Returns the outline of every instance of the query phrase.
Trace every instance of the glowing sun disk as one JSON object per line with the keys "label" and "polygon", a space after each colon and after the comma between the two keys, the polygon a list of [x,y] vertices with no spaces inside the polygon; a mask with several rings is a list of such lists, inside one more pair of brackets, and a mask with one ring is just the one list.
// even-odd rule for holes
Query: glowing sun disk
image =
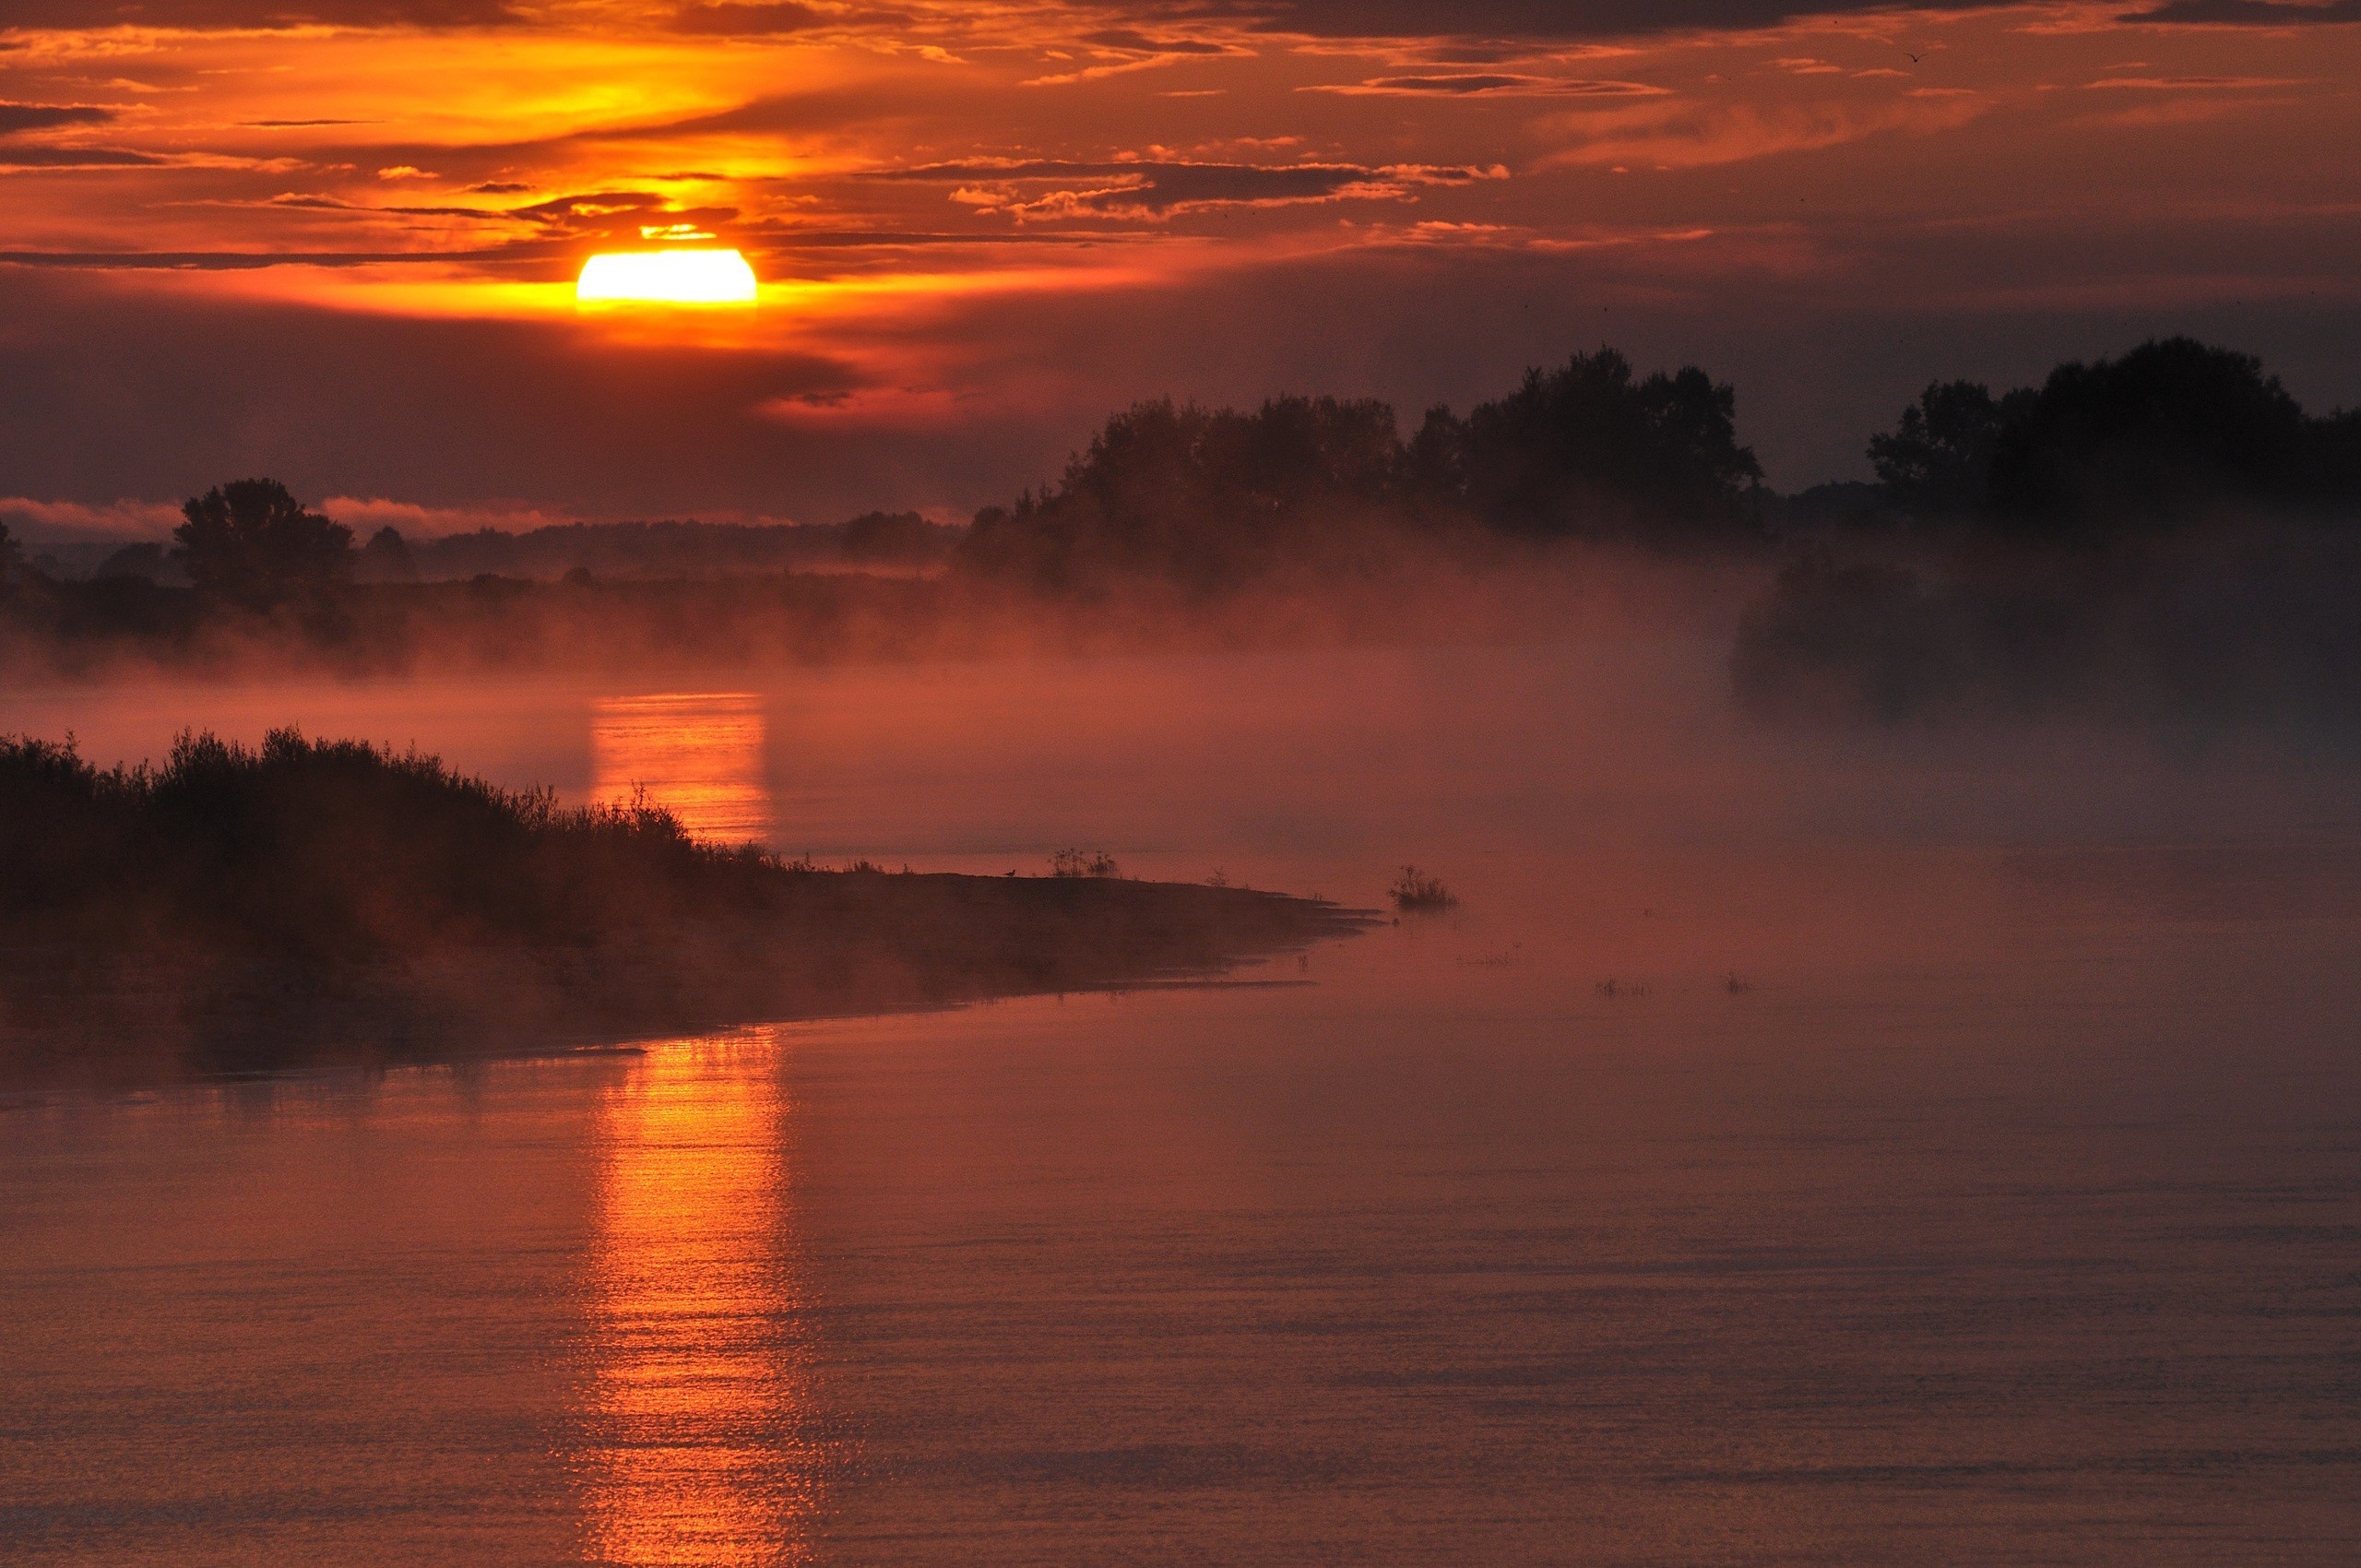
{"label": "glowing sun disk", "polygon": [[577,303],[642,303],[686,304],[747,304],[756,301],[756,280],[751,267],[735,249],[670,249],[647,252],[610,253],[593,255],[584,265],[576,283]]}

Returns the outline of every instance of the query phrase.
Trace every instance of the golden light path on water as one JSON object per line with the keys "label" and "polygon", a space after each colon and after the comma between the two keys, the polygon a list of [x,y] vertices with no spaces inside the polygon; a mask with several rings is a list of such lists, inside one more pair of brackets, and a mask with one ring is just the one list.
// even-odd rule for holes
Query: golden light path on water
{"label": "golden light path on water", "polygon": [[810,1562],[823,1455],[812,1433],[813,1406],[809,1353],[797,1318],[807,1295],[795,1252],[788,1100],[761,1042],[677,1041],[651,1047],[626,1078],[602,1095],[596,1113],[599,1156],[596,1229],[588,1262],[587,1443],[579,1463],[587,1559],[637,1564],[753,1564]]}
{"label": "golden light path on water", "polygon": [[749,693],[670,693],[599,697],[592,717],[592,800],[604,804],[629,804],[638,793],[673,812],[692,836],[723,841],[768,840],[773,831],[771,800],[764,771],[765,721],[760,695]]}

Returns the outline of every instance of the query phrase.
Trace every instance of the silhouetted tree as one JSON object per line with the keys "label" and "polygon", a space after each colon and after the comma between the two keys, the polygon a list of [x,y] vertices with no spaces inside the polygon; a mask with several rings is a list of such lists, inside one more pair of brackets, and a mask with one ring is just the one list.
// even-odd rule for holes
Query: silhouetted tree
{"label": "silhouetted tree", "polygon": [[2308,466],[2319,493],[2326,503],[2351,517],[2361,514],[2361,409],[2340,411],[2311,422]]}
{"label": "silhouetted tree", "polygon": [[2289,505],[2319,499],[2311,422],[2295,399],[2253,357],[2178,338],[2144,343],[2118,359],[2060,364],[2038,391],[2011,408],[1993,448],[1989,482],[1994,511],[2022,530],[2047,536],[2070,536],[2185,517],[2229,501]]}
{"label": "silhouetted tree", "polygon": [[979,513],[958,556],[964,566],[1065,590],[1116,574],[1157,577],[1201,592],[1216,591],[1285,564],[1323,558],[1331,568],[1367,558],[1370,542],[1409,529],[1458,529],[1472,521],[1501,531],[1544,538],[1634,536],[1688,540],[1738,536],[1757,524],[1748,495],[1762,475],[1752,452],[1735,441],[1735,393],[1694,367],[1638,379],[1621,355],[1606,349],[1552,371],[1530,371],[1519,391],[1458,420],[1447,407],[1431,408],[1410,443],[1401,442],[1393,410],[1382,401],[1293,397],[1272,398],[1252,413],[1146,401],[1111,418],[1050,491]]}
{"label": "silhouetted tree", "polygon": [[20,543],[13,538],[11,531],[5,523],[0,523],[0,589],[13,588],[23,581],[26,569],[24,553]]}
{"label": "silhouetted tree", "polygon": [[1985,385],[1965,381],[1930,384],[1916,401],[1904,410],[1894,433],[1872,436],[1867,451],[1891,508],[1921,518],[1963,516],[1982,511],[1988,503],[1991,463],[2004,423],[2011,412],[2021,415],[2033,394],[2023,390],[1998,400]]}
{"label": "silhouetted tree", "polygon": [[967,565],[1065,590],[1116,574],[1154,576],[1202,593],[1232,587],[1364,523],[1392,494],[1401,452],[1391,408],[1380,401],[1287,397],[1271,399],[1252,414],[1174,405],[1169,399],[1143,402],[1109,420],[1086,452],[1073,458],[1056,490],[979,513],[960,552]]}
{"label": "silhouetted tree", "polygon": [[362,575],[371,580],[382,582],[408,582],[416,580],[418,573],[407,542],[395,528],[384,525],[372,535],[361,552],[359,564]]}
{"label": "silhouetted tree", "polygon": [[1637,379],[1627,359],[1610,348],[1574,356],[1560,370],[1531,370],[1515,394],[1475,408],[1458,430],[1458,453],[1452,454],[1449,411],[1431,412],[1415,445],[1422,470],[1463,473],[1465,499],[1479,517],[1506,531],[1557,537],[1648,534],[1663,537],[1667,524],[1679,530],[1734,531],[1747,521],[1743,497],[1762,473],[1753,453],[1735,440],[1735,392],[1693,365]]}
{"label": "silhouetted tree", "polygon": [[1429,500],[1443,499],[1455,503],[1465,499],[1468,483],[1465,427],[1445,404],[1430,407],[1403,455],[1404,483],[1414,495]]}
{"label": "silhouetted tree", "polygon": [[184,504],[184,522],[173,531],[181,560],[200,592],[260,609],[318,592],[350,576],[353,555],[351,529],[305,509],[280,482],[255,478],[224,484]]}

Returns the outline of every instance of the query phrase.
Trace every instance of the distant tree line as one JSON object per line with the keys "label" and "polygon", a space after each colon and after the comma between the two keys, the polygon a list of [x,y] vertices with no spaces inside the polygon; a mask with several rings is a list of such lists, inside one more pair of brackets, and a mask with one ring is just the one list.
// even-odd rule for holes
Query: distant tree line
{"label": "distant tree line", "polygon": [[1308,558],[1333,562],[1357,545],[1399,536],[1616,540],[1681,550],[1766,540],[1829,526],[1898,529],[1940,523],[2002,539],[2064,543],[2100,540],[2245,508],[2348,517],[2361,509],[2361,411],[2310,417],[2255,358],[2178,338],[2146,343],[2117,359],[2059,365],[2042,385],[2003,394],[1971,381],[1935,382],[1868,446],[1877,482],[1825,485],[1789,498],[1765,492],[1755,454],[1737,439],[1735,390],[1694,365],[1642,376],[1611,348],[1529,372],[1515,391],[1461,415],[1436,407],[1406,441],[1390,405],[1378,401],[1282,396],[1250,412],[1152,400],[1113,416],[1050,487],[979,514],[958,557],[969,571],[1071,591],[1119,576],[1158,577],[1197,591],[1219,590]]}
{"label": "distant tree line", "polygon": [[1516,391],[1461,416],[1438,406],[1406,442],[1392,407],[1379,400],[1287,396],[1248,412],[1149,400],[1113,416],[1051,488],[979,513],[958,555],[966,569],[1054,590],[1078,588],[1114,576],[1152,576],[1200,592],[1229,588],[1305,557],[1332,561],[1357,542],[1404,531],[1434,534],[1478,529],[1537,540],[1591,538],[1726,540],[1755,531],[1750,497],[1762,477],[1754,454],[1736,441],[1734,390],[1694,367],[1640,377],[1621,354],[1606,348],[1551,370],[1531,370]]}
{"label": "distant tree line", "polygon": [[[670,522],[577,524],[410,540],[386,527],[356,551],[351,533],[267,479],[238,480],[187,501],[170,553],[157,543],[125,546],[98,567],[99,577],[187,577],[203,600],[253,609],[323,601],[343,584],[499,576],[685,576],[848,565],[923,565],[951,558],[967,576],[1064,593],[1143,577],[1208,595],[1284,570],[1317,575],[1383,554],[1398,540],[1615,540],[1680,550],[1767,542],[1783,535],[1837,529],[1951,529],[2004,540],[2099,542],[2244,509],[2337,518],[2361,512],[2361,410],[2312,417],[2254,357],[2177,338],[2147,342],[2118,358],[2059,364],[2041,385],[1998,393],[1974,381],[1932,382],[1867,448],[1876,484],[1838,483],[1785,498],[1764,490],[1755,453],[1738,439],[1736,391],[1695,365],[1643,374],[1612,348],[1575,355],[1462,414],[1436,406],[1406,439],[1391,406],[1378,400],[1284,395],[1248,411],[1153,399],[1111,416],[1052,485],[979,513],[965,535],[910,513],[874,512],[838,525],[802,527]],[[36,574],[0,532],[0,588]]]}
{"label": "distant tree line", "polygon": [[963,530],[931,522],[917,512],[872,512],[836,525],[747,525],[682,521],[565,524],[516,532],[491,529],[413,540],[385,526],[356,550],[351,529],[307,507],[277,481],[255,479],[227,482],[186,502],[170,542],[138,541],[84,556],[80,573],[48,553],[32,560],[0,523],[0,594],[41,581],[77,582],[101,599],[130,604],[148,585],[195,591],[201,602],[255,612],[323,608],[350,582],[392,584],[483,577],[682,579],[835,567],[913,569],[940,564]]}
{"label": "distant tree line", "polygon": [[490,528],[426,539],[407,539],[391,527],[378,529],[362,551],[358,575],[362,580],[390,582],[470,577],[483,574],[551,579],[573,573],[595,576],[682,577],[832,567],[922,566],[945,560],[960,529],[930,522],[919,513],[876,511],[839,524],[744,524],[679,520],[562,524],[516,531]]}
{"label": "distant tree line", "polygon": [[1994,395],[1985,385],[1965,381],[1932,383],[1868,449],[1887,511],[1902,518],[1969,520],[2021,539],[2074,540],[2173,525],[2241,507],[2335,514],[2361,506],[2361,410],[2312,418],[2255,357],[2180,338],[2149,341],[2116,359],[2059,364],[2041,386]]}
{"label": "distant tree line", "polygon": [[2118,358],[2061,364],[2039,386],[1999,394],[1966,381],[1933,384],[1869,445],[1878,486],[1830,487],[1812,547],[1793,552],[1775,585],[1750,609],[1732,652],[1739,699],[1761,712],[1812,711],[1894,721],[1952,712],[2103,711],[2209,725],[2279,717],[2352,727],[2361,719],[2361,412],[2310,416],[2254,358],[2178,338],[2145,343]]}

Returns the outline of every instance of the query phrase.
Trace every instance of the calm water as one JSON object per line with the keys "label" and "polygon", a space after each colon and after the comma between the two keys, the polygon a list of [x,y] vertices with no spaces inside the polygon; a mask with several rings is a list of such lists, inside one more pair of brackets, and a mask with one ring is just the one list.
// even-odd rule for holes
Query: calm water
{"label": "calm water", "polygon": [[2345,1562],[2361,1554],[2361,800],[2350,761],[2077,734],[1773,738],[1728,722],[1707,653],[1628,646],[851,671],[685,690],[309,688],[20,692],[0,697],[0,729],[75,730],[93,757],[153,755],[189,723],[253,737],[271,722],[424,745],[508,782],[616,799],[643,785],[712,833],[765,832],[786,851],[1000,872],[1080,846],[1145,874],[1229,878],[1372,903],[1406,859],[1443,874],[1464,905],[1252,971],[1273,985],[1023,1001],[933,1015],[758,1028],[625,1054],[6,1103],[0,1123],[0,1560],[28,1562]]}

